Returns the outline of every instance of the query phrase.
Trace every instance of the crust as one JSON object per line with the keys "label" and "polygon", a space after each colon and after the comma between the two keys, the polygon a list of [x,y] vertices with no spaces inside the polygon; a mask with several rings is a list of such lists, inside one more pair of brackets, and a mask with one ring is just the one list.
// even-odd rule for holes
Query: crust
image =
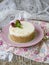
{"label": "crust", "polygon": [[31,41],[35,36],[35,32],[31,33],[29,36],[23,37],[19,37],[12,35],[10,35],[11,40],[13,40],[13,41],[22,43]]}

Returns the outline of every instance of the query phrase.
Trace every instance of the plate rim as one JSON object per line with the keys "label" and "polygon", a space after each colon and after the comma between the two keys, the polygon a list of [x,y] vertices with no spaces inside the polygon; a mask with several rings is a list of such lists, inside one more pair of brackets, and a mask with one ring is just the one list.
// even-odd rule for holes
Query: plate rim
{"label": "plate rim", "polygon": [[[33,40],[30,41],[26,43],[21,43],[19,44],[18,42],[17,43],[16,42],[14,43],[14,42],[10,41],[10,39],[8,38],[7,39],[9,39],[10,42],[9,43],[4,38],[3,36],[4,36],[4,34],[2,34],[2,37],[3,39],[9,46],[12,46],[12,47],[29,47],[29,46],[32,46],[38,44],[43,38],[44,37],[44,34],[42,29],[41,26],[39,26],[39,24],[34,24],[35,28],[37,27],[38,28],[38,32],[40,30],[41,37],[39,41],[38,40],[36,40],[38,43],[35,43],[34,44],[32,43]],[[9,26],[9,24],[7,25],[3,28],[3,33],[5,28],[6,29],[7,26]],[[7,30],[9,31],[9,27],[8,28]],[[38,28],[38,26],[40,27]],[[32,43],[31,45],[30,43]],[[28,43],[29,45],[27,45]],[[31,42],[29,43],[29,42]],[[11,43],[13,43],[11,44]],[[36,29],[37,30],[37,29]],[[37,37],[38,38],[38,37]],[[10,43],[11,42],[11,43]]]}

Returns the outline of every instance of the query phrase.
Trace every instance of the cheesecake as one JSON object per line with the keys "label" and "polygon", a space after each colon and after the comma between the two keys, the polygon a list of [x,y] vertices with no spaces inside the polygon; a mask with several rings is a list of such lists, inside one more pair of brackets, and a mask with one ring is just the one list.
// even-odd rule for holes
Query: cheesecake
{"label": "cheesecake", "polygon": [[35,35],[35,28],[33,24],[29,22],[25,21],[22,21],[16,20],[16,22],[12,22],[10,25],[9,30],[9,36],[11,40],[17,42],[21,43],[25,43],[30,41],[33,40],[33,39]]}

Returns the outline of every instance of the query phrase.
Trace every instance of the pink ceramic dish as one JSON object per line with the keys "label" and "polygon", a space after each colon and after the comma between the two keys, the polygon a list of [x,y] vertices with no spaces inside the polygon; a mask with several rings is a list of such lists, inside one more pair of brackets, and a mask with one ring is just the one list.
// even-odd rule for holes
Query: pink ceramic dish
{"label": "pink ceramic dish", "polygon": [[8,36],[9,34],[9,24],[3,28],[3,32],[1,34],[4,41],[6,41],[6,42],[9,46],[18,47],[27,47],[38,44],[43,38],[44,36],[43,31],[39,25],[38,24],[34,24],[35,28],[37,32],[37,34],[34,39],[26,43],[20,43],[11,41]]}

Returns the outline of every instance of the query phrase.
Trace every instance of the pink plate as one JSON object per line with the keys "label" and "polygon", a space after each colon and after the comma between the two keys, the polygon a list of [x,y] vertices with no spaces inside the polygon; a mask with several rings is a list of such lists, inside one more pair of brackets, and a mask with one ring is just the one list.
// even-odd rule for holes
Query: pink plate
{"label": "pink plate", "polygon": [[20,47],[27,47],[38,44],[43,38],[44,36],[43,31],[39,25],[38,24],[34,24],[35,28],[37,32],[37,34],[33,40],[29,42],[25,43],[20,43],[11,41],[8,36],[9,32],[9,25],[8,25],[3,28],[3,32],[1,33],[2,37],[4,40],[5,42],[6,40],[6,42],[9,46]]}

